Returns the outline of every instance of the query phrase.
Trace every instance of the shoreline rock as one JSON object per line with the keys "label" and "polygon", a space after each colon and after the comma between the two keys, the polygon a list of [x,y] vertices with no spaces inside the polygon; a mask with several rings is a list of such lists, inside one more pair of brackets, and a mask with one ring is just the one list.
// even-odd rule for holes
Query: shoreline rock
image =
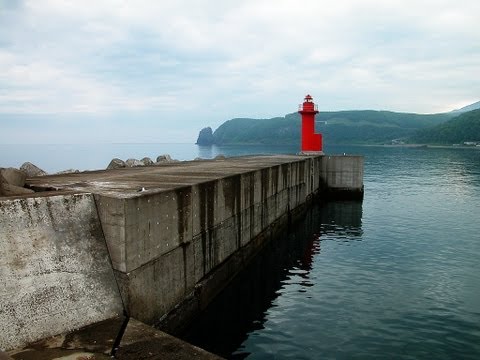
{"label": "shoreline rock", "polygon": [[159,163],[163,163],[172,162],[173,160],[169,154],[165,154],[157,156],[156,161],[157,165]]}
{"label": "shoreline rock", "polygon": [[144,157],[140,160],[134,158],[130,158],[125,161],[121,160],[122,159],[116,158],[112,159],[106,169],[108,170],[125,168],[138,167],[153,166],[165,164],[170,163],[179,162],[179,160],[174,159],[168,154],[163,154],[158,156],[154,162],[150,157]]}
{"label": "shoreline rock", "polygon": [[136,167],[143,166],[143,164],[140,160],[132,158],[125,160],[126,167]]}
{"label": "shoreline rock", "polygon": [[145,157],[140,160],[143,164],[145,166],[149,166],[154,165],[154,163],[152,159],[148,157]]}
{"label": "shoreline rock", "polygon": [[20,170],[27,174],[27,178],[38,176],[44,176],[49,174],[43,170],[30,162],[24,162],[20,168]]}
{"label": "shoreline rock", "polygon": [[214,144],[214,139],[213,132],[211,127],[204,127],[199,133],[196,143],[197,145],[206,146],[210,146]]}
{"label": "shoreline rock", "polygon": [[107,171],[109,169],[114,169],[125,168],[126,166],[125,162],[123,160],[116,158],[113,158],[107,167]]}
{"label": "shoreline rock", "polygon": [[69,169],[61,171],[60,171],[54,174],[58,175],[67,174],[75,173],[77,173],[81,172],[77,169]]}

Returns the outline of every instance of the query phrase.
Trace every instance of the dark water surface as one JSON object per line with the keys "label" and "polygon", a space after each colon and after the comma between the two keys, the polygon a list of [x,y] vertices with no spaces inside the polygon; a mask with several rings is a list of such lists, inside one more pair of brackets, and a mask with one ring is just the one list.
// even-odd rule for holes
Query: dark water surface
{"label": "dark water surface", "polygon": [[301,222],[293,226],[289,234],[274,240],[252,264],[215,302],[185,335],[187,340],[229,358],[268,359],[480,359],[480,151],[457,149],[427,149],[362,147],[349,150],[365,154],[365,198],[363,203],[349,202],[334,202],[313,208]]}

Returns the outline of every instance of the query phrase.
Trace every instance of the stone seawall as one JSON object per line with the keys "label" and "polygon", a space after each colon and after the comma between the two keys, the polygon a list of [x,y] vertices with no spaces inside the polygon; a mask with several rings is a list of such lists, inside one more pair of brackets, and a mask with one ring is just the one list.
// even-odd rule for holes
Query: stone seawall
{"label": "stone seawall", "polygon": [[[9,290],[0,294],[0,322],[19,328],[28,327],[31,334],[19,337],[22,331],[5,327],[6,335],[0,335],[0,347],[7,348],[69,330],[71,326],[79,326],[104,319],[124,310],[131,316],[148,324],[158,323],[173,328],[203,307],[221,290],[272,234],[286,222],[290,214],[314,197],[337,191],[363,196],[363,158],[351,156],[252,156],[212,161],[195,161],[140,168],[131,168],[29,178],[26,184],[38,190],[62,189],[63,194],[47,193],[30,198],[0,200],[0,250],[9,260],[0,270],[0,274]],[[15,295],[26,291],[33,300],[41,295],[44,302],[66,301],[66,309],[61,311],[36,305],[32,299],[29,311],[13,311],[13,306],[24,301]],[[16,264],[16,259],[37,265],[39,272],[21,272]],[[20,246],[23,242],[31,250],[27,257]],[[49,286],[50,274],[62,275]],[[38,283],[44,295],[37,293],[37,287],[31,287],[31,282]],[[46,290],[56,287],[60,295],[51,294]],[[52,265],[45,265],[43,258],[52,258]],[[80,268],[68,268],[67,264],[74,264]],[[43,274],[40,282],[35,276]],[[42,321],[31,321],[39,317]],[[17,225],[16,218],[22,219]]]}

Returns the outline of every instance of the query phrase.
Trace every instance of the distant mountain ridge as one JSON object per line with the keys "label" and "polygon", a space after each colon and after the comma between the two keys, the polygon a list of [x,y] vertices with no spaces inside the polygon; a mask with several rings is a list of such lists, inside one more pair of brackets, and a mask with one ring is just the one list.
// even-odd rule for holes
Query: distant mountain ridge
{"label": "distant mountain ridge", "polygon": [[480,109],[480,101],[478,101],[474,103],[466,106],[459,109],[453,110],[452,113],[461,113],[470,111]]}
{"label": "distant mountain ridge", "polygon": [[[361,110],[326,112],[320,112],[316,118],[316,129],[323,134],[325,142],[332,144],[380,144],[396,142],[409,142],[421,129],[429,129],[444,123],[464,113],[459,110],[446,113],[430,114],[403,113],[387,111]],[[208,127],[201,130],[197,144],[236,145],[242,144],[297,145],[300,141],[301,118],[297,112],[280,117],[265,119],[237,118],[226,121],[213,132]],[[480,106],[480,102],[468,106]]]}

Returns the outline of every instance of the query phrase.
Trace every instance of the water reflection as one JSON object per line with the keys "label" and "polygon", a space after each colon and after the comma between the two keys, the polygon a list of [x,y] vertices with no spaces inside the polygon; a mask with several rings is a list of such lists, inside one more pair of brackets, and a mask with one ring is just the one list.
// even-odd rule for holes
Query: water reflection
{"label": "water reflection", "polygon": [[272,239],[266,247],[199,317],[185,333],[183,338],[196,345],[227,358],[240,359],[247,357],[249,353],[241,349],[241,345],[251,333],[264,328],[267,311],[276,305],[275,300],[288,292],[294,292],[300,297],[311,298],[308,289],[314,286],[315,282],[310,279],[313,264],[322,247],[321,243],[335,238],[345,242],[362,240],[362,202],[332,202],[324,205],[318,205],[310,209],[302,220],[292,226],[284,236]]}
{"label": "water reflection", "polygon": [[228,157],[236,156],[255,155],[287,154],[294,154],[299,151],[299,147],[296,145],[257,145],[252,144],[248,145],[223,145],[219,146],[215,145],[207,146],[197,146],[198,153],[198,157],[204,159],[210,159],[220,155]]}
{"label": "water reflection", "polygon": [[207,146],[199,145],[197,146],[198,152],[198,157],[202,159],[211,159],[215,157],[218,154],[217,147],[213,145]]}

